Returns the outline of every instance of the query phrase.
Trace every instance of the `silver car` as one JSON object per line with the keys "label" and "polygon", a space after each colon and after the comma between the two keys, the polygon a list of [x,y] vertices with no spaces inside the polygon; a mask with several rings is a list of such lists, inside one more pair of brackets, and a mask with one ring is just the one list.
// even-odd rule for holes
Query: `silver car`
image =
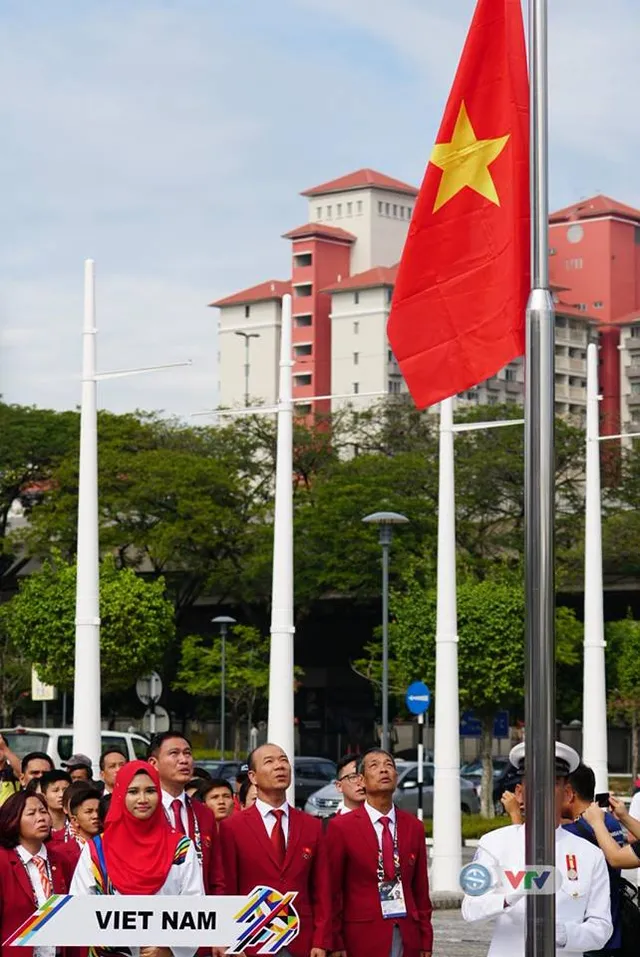
{"label": "silver car", "polygon": [[[402,809],[415,814],[418,802],[417,762],[398,762],[398,784],[394,797],[394,803]],[[316,817],[329,817],[336,813],[342,802],[342,797],[333,782],[310,796],[303,810]],[[471,781],[461,778],[461,809],[463,813],[476,814],[480,812],[480,803],[474,785]],[[434,766],[430,763],[424,765],[423,811],[425,817],[433,817],[433,780]]]}

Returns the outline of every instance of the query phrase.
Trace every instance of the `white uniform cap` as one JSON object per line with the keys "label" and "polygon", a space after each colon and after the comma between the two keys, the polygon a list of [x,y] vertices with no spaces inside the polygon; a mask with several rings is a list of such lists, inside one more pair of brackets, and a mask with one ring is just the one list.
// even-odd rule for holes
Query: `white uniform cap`
{"label": "white uniform cap", "polygon": [[[561,742],[555,742],[555,755],[556,771],[557,775],[565,775],[574,772],[580,763],[580,759],[578,753],[571,747]],[[521,742],[510,750],[509,756],[509,760],[512,765],[520,771],[524,771],[526,755],[525,750],[525,742]]]}

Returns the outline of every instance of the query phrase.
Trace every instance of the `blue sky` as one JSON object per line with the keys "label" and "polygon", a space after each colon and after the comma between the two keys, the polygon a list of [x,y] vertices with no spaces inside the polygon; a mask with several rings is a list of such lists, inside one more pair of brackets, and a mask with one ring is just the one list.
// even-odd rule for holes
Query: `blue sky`
{"label": "blue sky", "polygon": [[[216,403],[216,313],[206,302],[266,278],[285,278],[290,255],[281,234],[306,219],[302,189],[366,165],[418,185],[433,141],[474,5],[472,0],[129,0],[4,0],[0,7],[0,184],[0,391],[7,401],[65,408],[78,404],[83,258],[97,259],[99,366],[106,369],[193,359],[192,368],[100,384],[100,405],[119,411],[145,407],[184,415]],[[551,204],[554,208],[600,191],[640,207],[640,135],[637,64],[640,41],[640,5],[631,0],[550,0]]]}

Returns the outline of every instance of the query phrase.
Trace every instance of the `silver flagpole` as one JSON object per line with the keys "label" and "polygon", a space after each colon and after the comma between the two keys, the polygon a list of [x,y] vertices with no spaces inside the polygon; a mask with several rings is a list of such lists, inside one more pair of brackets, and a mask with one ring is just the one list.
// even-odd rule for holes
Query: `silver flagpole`
{"label": "silver flagpole", "polygon": [[[526,862],[528,866],[555,864],[555,755],[554,508],[554,306],[549,287],[548,262],[548,161],[547,0],[529,0],[529,45],[531,148],[530,161],[532,240],[532,287],[527,307],[525,438],[525,554],[526,610],[525,733],[526,739]],[[555,895],[529,895],[526,904],[526,957],[555,957]]]}

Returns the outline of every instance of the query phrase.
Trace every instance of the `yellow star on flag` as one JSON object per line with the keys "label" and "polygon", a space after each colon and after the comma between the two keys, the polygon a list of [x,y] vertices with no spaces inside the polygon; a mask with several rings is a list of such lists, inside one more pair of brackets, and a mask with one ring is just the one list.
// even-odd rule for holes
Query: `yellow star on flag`
{"label": "yellow star on flag", "polygon": [[435,145],[430,158],[431,163],[443,171],[433,209],[436,212],[466,186],[475,191],[500,207],[500,200],[488,166],[500,155],[509,139],[509,134],[494,139],[484,140],[477,139],[466,109],[464,101],[462,101],[451,141]]}

